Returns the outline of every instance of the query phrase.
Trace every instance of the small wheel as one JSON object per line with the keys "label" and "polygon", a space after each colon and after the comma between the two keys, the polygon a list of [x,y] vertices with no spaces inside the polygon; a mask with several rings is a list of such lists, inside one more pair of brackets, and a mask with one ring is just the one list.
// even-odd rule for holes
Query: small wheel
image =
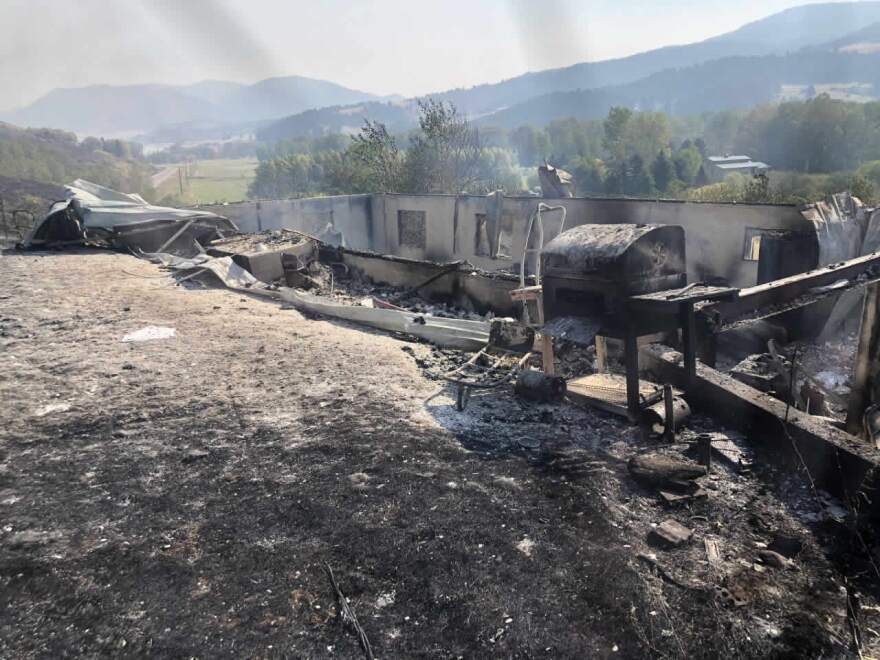
{"label": "small wheel", "polygon": [[464,385],[459,385],[457,391],[457,395],[456,402],[455,406],[457,411],[464,411],[467,406],[470,394],[470,388]]}

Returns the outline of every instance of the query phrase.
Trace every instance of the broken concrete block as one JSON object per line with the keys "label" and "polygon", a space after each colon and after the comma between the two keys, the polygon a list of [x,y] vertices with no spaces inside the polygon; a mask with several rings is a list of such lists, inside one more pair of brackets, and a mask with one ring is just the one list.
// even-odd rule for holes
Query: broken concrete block
{"label": "broken concrete block", "polygon": [[693,535],[693,531],[672,519],[668,519],[652,530],[649,536],[649,540],[667,547],[678,547],[689,541]]}

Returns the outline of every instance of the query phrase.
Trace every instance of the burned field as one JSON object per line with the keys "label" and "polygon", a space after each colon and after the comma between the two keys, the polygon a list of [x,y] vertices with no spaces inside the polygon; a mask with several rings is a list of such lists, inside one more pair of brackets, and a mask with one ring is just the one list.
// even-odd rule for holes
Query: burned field
{"label": "burned field", "polygon": [[[635,479],[627,463],[644,452],[682,458],[687,442],[661,448],[613,416],[571,405],[522,402],[505,389],[474,397],[464,413],[453,410],[451,394],[423,368],[439,358],[430,346],[303,315],[227,289],[188,290],[174,284],[154,265],[117,253],[3,255],[7,282],[0,300],[4,362],[0,491],[3,525],[0,534],[0,655],[11,657],[119,656],[194,657],[361,657],[357,635],[338,620],[338,604],[324,567],[331,568],[376,657],[846,657],[853,654],[853,620],[866,652],[877,644],[872,555],[861,552],[830,498],[817,497],[797,472],[751,451],[731,433],[752,461],[748,472],[720,459],[701,483],[706,495],[669,510],[660,501],[657,484]],[[669,518],[694,532],[680,548],[656,543],[655,529]],[[174,338],[122,344],[121,337],[146,325],[175,327]],[[724,432],[710,419],[698,419],[694,431]],[[856,591],[861,613],[848,617]]]}

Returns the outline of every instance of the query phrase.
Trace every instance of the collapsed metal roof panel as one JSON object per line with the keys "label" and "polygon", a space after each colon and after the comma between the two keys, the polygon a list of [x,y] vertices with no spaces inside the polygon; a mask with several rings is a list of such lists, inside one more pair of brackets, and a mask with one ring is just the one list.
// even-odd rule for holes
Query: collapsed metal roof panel
{"label": "collapsed metal roof panel", "polygon": [[[119,192],[82,179],[78,179],[66,187],[67,199],[54,204],[45,218],[36,223],[20,245],[24,248],[80,243],[87,238],[116,238],[129,247],[152,251],[172,240],[188,229],[198,239],[237,232],[237,227],[225,217],[208,211],[183,209],[151,205],[139,195]],[[124,234],[133,240],[127,241],[119,238]],[[148,234],[135,238],[136,234]]]}
{"label": "collapsed metal roof panel", "polygon": [[65,187],[68,192],[68,198],[74,205],[86,229],[93,228],[111,228],[147,222],[164,221],[177,221],[198,218],[219,218],[223,217],[209,211],[181,209],[151,205],[139,195],[119,192],[78,178],[71,184]]}

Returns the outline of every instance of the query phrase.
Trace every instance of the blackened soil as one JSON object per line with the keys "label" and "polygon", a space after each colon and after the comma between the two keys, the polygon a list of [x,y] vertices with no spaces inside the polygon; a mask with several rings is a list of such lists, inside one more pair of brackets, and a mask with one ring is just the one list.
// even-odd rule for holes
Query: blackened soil
{"label": "blackened soil", "polygon": [[[530,657],[844,657],[852,654],[839,578],[809,538],[797,566],[781,572],[754,566],[757,544],[779,530],[805,535],[782,502],[760,492],[753,479],[717,473],[707,502],[669,513],[626,473],[625,459],[634,449],[628,427],[595,419],[604,436],[593,449],[565,443],[556,425],[539,453],[486,451],[426,416],[423,402],[436,389],[396,339],[301,317],[223,290],[190,291],[168,286],[151,264],[109,253],[1,256],[10,286],[0,296],[0,348],[6,360],[0,386],[0,657],[362,657],[356,637],[337,621],[337,605],[322,564],[329,563],[379,658]],[[672,551],[650,550],[645,541],[652,524],[672,515],[698,531],[691,545]],[[174,326],[176,337],[142,344],[120,343],[122,335],[145,325]],[[497,415],[480,427],[486,441],[518,430]],[[710,537],[722,539],[721,566],[709,567],[702,541]]]}

